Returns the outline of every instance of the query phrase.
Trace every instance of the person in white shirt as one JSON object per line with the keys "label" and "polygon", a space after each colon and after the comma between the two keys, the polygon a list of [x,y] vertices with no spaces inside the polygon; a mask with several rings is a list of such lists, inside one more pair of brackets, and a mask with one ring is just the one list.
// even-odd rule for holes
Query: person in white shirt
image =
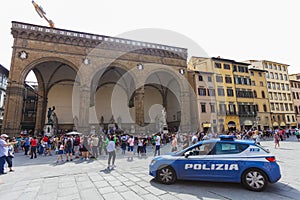
{"label": "person in white shirt", "polygon": [[[116,153],[115,150],[116,150],[115,146],[114,137],[112,136],[111,135],[110,140],[107,145],[106,148],[107,151],[109,155],[108,158],[108,165],[107,169],[109,169],[109,170],[114,168],[116,167],[115,164]],[[112,165],[110,165],[111,161],[112,158]]]}
{"label": "person in white shirt", "polygon": [[155,142],[156,146],[155,152],[154,156],[158,155],[156,154],[160,155],[160,147],[161,141],[160,134],[157,134],[156,139],[156,144]]}
{"label": "person in white shirt", "polygon": [[197,132],[193,135],[192,140],[192,144],[196,144],[198,141],[198,132]]}

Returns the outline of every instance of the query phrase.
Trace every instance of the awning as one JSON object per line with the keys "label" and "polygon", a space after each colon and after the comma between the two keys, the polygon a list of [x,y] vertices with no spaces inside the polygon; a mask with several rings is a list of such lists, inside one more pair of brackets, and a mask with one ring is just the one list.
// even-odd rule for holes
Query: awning
{"label": "awning", "polygon": [[278,127],[279,126],[278,122],[273,122],[273,127]]}
{"label": "awning", "polygon": [[286,126],[285,122],[281,122],[280,125],[281,126]]}
{"label": "awning", "polygon": [[297,123],[291,123],[290,126],[297,126]]}
{"label": "awning", "polygon": [[204,123],[202,124],[203,128],[210,128],[211,127],[211,123]]}
{"label": "awning", "polygon": [[244,123],[245,126],[252,126],[253,124],[254,123],[250,120],[245,120]]}

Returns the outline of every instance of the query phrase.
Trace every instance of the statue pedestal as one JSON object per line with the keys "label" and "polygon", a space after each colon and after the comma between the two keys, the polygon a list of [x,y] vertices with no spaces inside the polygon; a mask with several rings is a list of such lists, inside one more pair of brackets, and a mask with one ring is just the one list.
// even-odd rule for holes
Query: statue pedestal
{"label": "statue pedestal", "polygon": [[54,132],[53,125],[51,124],[46,124],[44,127],[44,131],[45,135],[49,136],[53,136]]}
{"label": "statue pedestal", "polygon": [[167,134],[168,134],[168,128],[167,124],[163,124],[161,128],[162,133]]}

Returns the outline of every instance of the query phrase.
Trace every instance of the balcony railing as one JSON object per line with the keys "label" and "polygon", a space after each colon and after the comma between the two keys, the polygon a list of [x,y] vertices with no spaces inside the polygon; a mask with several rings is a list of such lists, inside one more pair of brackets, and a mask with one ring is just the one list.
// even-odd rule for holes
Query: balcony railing
{"label": "balcony railing", "polygon": [[255,112],[242,112],[244,113],[239,112],[238,116],[239,114],[239,117],[256,117],[257,115],[257,113]]}
{"label": "balcony railing", "polygon": [[226,111],[226,115],[228,116],[237,115],[237,112],[230,111]]}

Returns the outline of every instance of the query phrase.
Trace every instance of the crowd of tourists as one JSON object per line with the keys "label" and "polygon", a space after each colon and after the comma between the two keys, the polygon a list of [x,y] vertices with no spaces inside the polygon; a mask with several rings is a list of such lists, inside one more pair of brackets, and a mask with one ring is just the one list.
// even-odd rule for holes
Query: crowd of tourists
{"label": "crowd of tourists", "polygon": [[[170,143],[170,151],[175,152],[198,142],[199,141],[218,137],[218,134],[214,134],[210,132],[202,132],[198,131],[194,133],[169,133],[167,134],[159,133],[148,135],[112,134],[93,134],[87,135],[69,134],[63,133],[59,135],[50,137],[46,135],[38,138],[34,136],[22,135],[17,138],[9,138],[7,134],[2,134],[0,138],[0,174],[4,174],[4,166],[7,161],[9,172],[13,172],[12,163],[15,152],[22,152],[31,159],[35,159],[39,156],[57,156],[57,163],[70,162],[76,159],[86,160],[93,159],[97,159],[101,156],[108,156],[108,169],[115,168],[116,150],[120,150],[122,155],[127,155],[129,159],[133,159],[133,155],[141,157],[146,156],[153,152],[154,156],[160,155],[161,146]],[[238,139],[253,140],[260,145],[260,140],[267,140],[274,139],[275,148],[280,147],[280,142],[294,135],[296,136],[298,141],[300,141],[299,130],[297,129],[292,130],[290,129],[268,129],[270,130],[258,131],[259,130],[228,131],[224,134],[233,135]],[[147,147],[151,147],[152,152],[147,152]]]}

